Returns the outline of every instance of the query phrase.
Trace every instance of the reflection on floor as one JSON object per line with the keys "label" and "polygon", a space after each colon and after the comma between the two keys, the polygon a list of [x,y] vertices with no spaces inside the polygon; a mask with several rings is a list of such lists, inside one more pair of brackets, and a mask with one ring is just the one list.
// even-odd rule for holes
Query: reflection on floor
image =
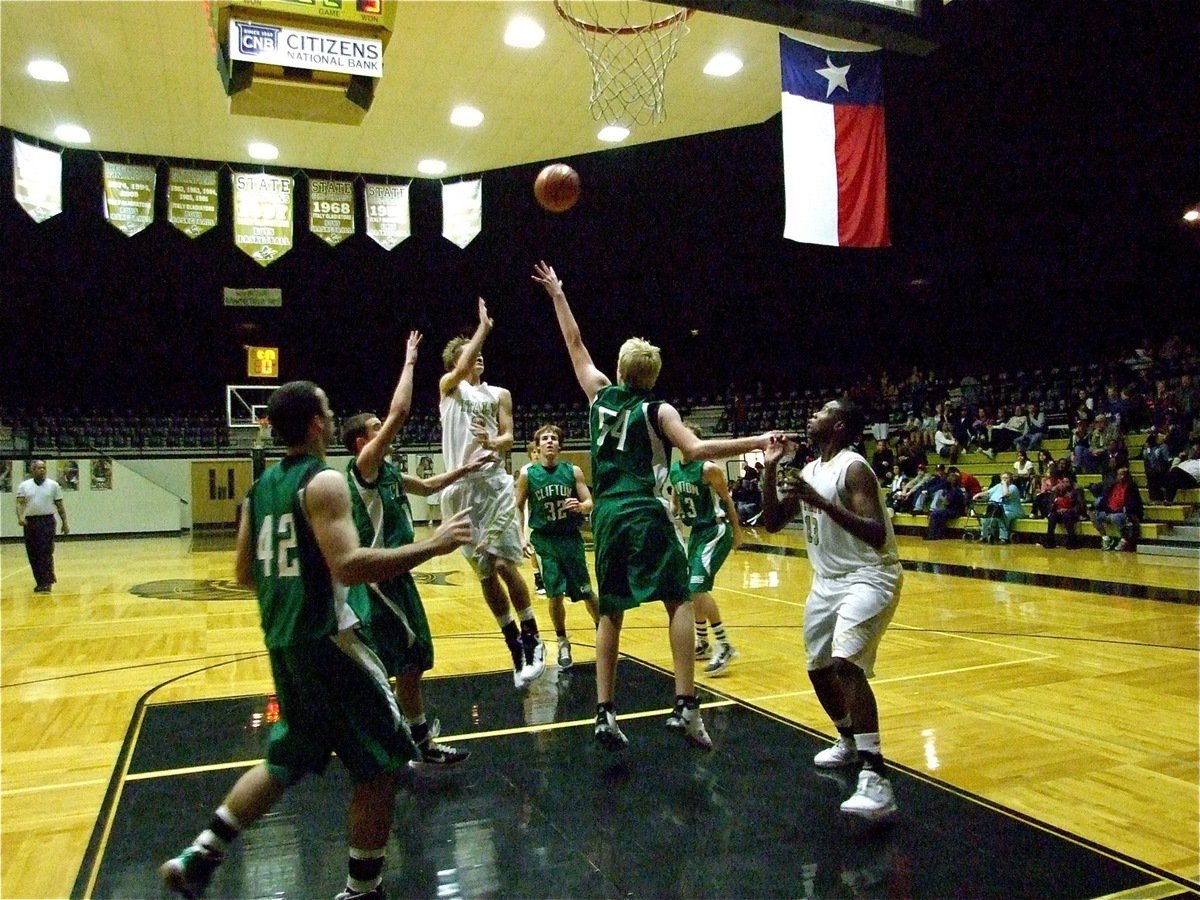
{"label": "reflection on floor", "polygon": [[[456,773],[410,777],[399,797],[384,884],[389,897],[1050,897],[1094,897],[1154,884],[1161,874],[906,771],[892,773],[903,815],[892,827],[870,833],[840,820],[837,804],[853,791],[853,774],[818,770],[810,764],[823,739],[742,704],[702,692],[714,753],[693,750],[663,728],[673,686],[665,672],[625,659],[619,667],[620,714],[632,746],[623,754],[608,754],[592,745],[594,669],[584,664],[564,673],[552,668],[528,690],[517,693],[507,672],[429,680],[426,706],[441,719],[446,741],[470,746],[472,759]],[[105,840],[101,824],[73,895],[81,897],[94,873],[94,897],[159,897],[156,866],[193,838],[238,773],[262,756],[274,699],[258,696],[147,706],[125,779],[116,786],[111,830]],[[331,897],[343,886],[345,867],[344,819],[348,780],[335,760],[324,777],[302,781],[268,817],[247,830],[213,881],[211,897]]]}

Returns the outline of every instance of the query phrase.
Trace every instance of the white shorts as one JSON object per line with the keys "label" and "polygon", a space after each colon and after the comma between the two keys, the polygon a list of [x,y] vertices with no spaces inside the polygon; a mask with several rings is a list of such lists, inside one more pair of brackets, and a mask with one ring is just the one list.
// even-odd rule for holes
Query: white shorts
{"label": "white shorts", "polygon": [[462,509],[471,508],[472,541],[463,547],[462,552],[481,581],[494,576],[496,559],[500,558],[518,565],[524,560],[514,499],[514,479],[506,472],[502,470],[479,477],[467,477],[442,490],[441,501],[443,520],[451,517]]}
{"label": "white shorts", "polygon": [[808,671],[829,667],[834,657],[848,660],[860,667],[868,678],[873,676],[877,649],[897,607],[903,579],[902,569],[898,566],[866,570],[845,578],[826,578],[814,575],[804,614],[804,636]]}

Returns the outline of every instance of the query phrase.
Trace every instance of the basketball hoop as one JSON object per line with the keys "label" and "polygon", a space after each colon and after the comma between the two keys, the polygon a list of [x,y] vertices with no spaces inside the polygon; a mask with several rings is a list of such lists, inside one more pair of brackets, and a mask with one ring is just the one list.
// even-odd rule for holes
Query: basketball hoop
{"label": "basketball hoop", "polygon": [[609,125],[658,124],[665,119],[665,76],[667,67],[676,56],[678,40],[688,32],[686,22],[694,10],[675,5],[627,0],[554,0],[555,9],[577,41],[587,54],[593,71],[593,82],[589,107],[594,118]]}

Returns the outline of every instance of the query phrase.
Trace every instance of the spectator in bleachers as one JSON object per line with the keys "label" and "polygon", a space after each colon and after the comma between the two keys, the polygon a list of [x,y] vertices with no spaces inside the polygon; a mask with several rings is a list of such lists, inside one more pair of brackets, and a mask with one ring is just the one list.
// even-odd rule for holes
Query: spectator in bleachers
{"label": "spectator in bleachers", "polygon": [[933,438],[934,449],[939,456],[952,462],[956,462],[959,452],[959,444],[953,434],[952,426],[949,421],[943,418],[934,433]]}
{"label": "spectator in bleachers", "polygon": [[975,476],[967,472],[961,470],[955,466],[950,466],[947,470],[947,474],[957,474],[960,484],[969,498],[982,489],[980,482]]}
{"label": "spectator in bleachers", "polygon": [[881,484],[887,484],[891,479],[896,466],[896,454],[892,448],[890,438],[885,437],[877,442],[876,450],[872,456],[872,468]]}
{"label": "spectator in bleachers", "polygon": [[1180,490],[1189,490],[1200,486],[1200,444],[1195,444],[1189,456],[1178,458],[1168,471],[1164,481],[1164,497],[1167,502],[1173,503],[1177,494]]}
{"label": "spectator in bleachers", "polygon": [[945,537],[949,520],[965,515],[967,503],[967,494],[961,485],[958,471],[947,472],[943,485],[933,496],[930,508],[928,527],[923,539],[928,540],[938,540]]}
{"label": "spectator in bleachers", "polygon": [[1029,459],[1026,451],[1022,448],[1018,453],[1018,458],[1013,464],[1012,479],[1022,497],[1029,496],[1030,487],[1035,474],[1035,467],[1033,461]]}
{"label": "spectator in bleachers", "polygon": [[907,478],[913,479],[919,474],[918,469],[928,465],[928,457],[924,450],[909,437],[904,439],[898,451],[896,465]]}
{"label": "spectator in bleachers", "polygon": [[1185,372],[1180,377],[1179,385],[1174,392],[1175,398],[1175,406],[1179,420],[1183,423],[1185,431],[1190,431],[1191,427],[1200,419],[1200,385],[1195,380],[1192,374]]}
{"label": "spectator in bleachers", "polygon": [[996,541],[1002,544],[1009,543],[1012,530],[1016,521],[1024,515],[1019,489],[1010,473],[1005,472],[1000,474],[1000,481],[987,490],[978,492],[973,496],[976,501],[986,501],[987,505],[985,513],[980,522],[980,541],[987,544]]}
{"label": "spectator in bleachers", "polygon": [[928,511],[931,507],[934,496],[946,487],[947,481],[947,472],[944,464],[938,464],[932,475],[917,487],[912,497],[911,511],[918,513]]}
{"label": "spectator in bleachers", "polygon": [[1081,452],[1077,449],[1075,463],[1078,470],[1085,473],[1101,472],[1109,454],[1109,448],[1112,442],[1120,438],[1120,432],[1115,422],[1106,413],[1099,413],[1088,432],[1086,448]]}
{"label": "spectator in bleachers", "polygon": [[892,508],[897,512],[913,512],[913,505],[917,491],[934,477],[925,463],[919,463],[916,475],[908,480],[900,491],[892,499]]}
{"label": "spectator in bleachers", "polygon": [[1076,524],[1086,515],[1086,507],[1082,493],[1077,487],[1073,478],[1069,476],[1063,476],[1057,480],[1052,490],[1052,499],[1047,517],[1047,534],[1041,544],[1044,548],[1051,549],[1055,548],[1055,530],[1057,525],[1062,524],[1066,535],[1064,546],[1068,549],[1077,549]]}
{"label": "spectator in bleachers", "polygon": [[1161,440],[1157,430],[1152,428],[1147,435],[1141,451],[1146,476],[1147,494],[1150,500],[1164,500],[1164,484],[1167,473],[1171,467],[1171,458],[1166,446]]}
{"label": "spectator in bleachers", "polygon": [[1027,404],[1026,411],[1026,431],[1014,440],[1014,444],[1019,450],[1033,451],[1039,447],[1047,429],[1046,415],[1037,401]]}
{"label": "spectator in bleachers", "polygon": [[745,465],[741,476],[732,488],[731,493],[740,524],[745,526],[761,512],[761,495],[758,471],[749,465]]}
{"label": "spectator in bleachers", "polygon": [[967,449],[974,446],[987,453],[990,447],[989,433],[993,420],[989,410],[985,407],[978,407],[971,424]]}
{"label": "spectator in bleachers", "polygon": [[[1136,547],[1138,528],[1143,516],[1143,505],[1137,485],[1133,481],[1128,467],[1122,467],[1117,471],[1115,479],[1098,500],[1092,515],[1092,521],[1101,536],[1101,548],[1106,550],[1134,551]],[[1120,537],[1109,537],[1106,530],[1109,523],[1118,529]]]}
{"label": "spectator in bleachers", "polygon": [[997,452],[1003,452],[1011,449],[1015,441],[1026,433],[1029,420],[1020,408],[1013,410],[1012,415],[1005,415],[1006,410],[1002,410],[997,417],[998,421],[989,429],[989,446],[984,452],[992,459]]}

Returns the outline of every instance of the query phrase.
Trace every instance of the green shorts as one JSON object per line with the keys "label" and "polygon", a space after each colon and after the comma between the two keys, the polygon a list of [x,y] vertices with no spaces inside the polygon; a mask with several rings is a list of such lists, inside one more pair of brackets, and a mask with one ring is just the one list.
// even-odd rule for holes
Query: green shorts
{"label": "green shorts", "polygon": [[573,602],[592,598],[593,594],[586,562],[583,539],[577,530],[568,534],[545,534],[534,531],[530,536],[539,558],[544,587],[548,597],[569,596]]}
{"label": "green shorts", "polygon": [[687,559],[676,531],[663,503],[655,497],[620,496],[595,502],[592,519],[596,551],[596,567],[600,613],[609,614],[636,607],[647,601],[683,601],[689,599]]}
{"label": "green shorts", "polygon": [[386,772],[396,771],[418,756],[387,680],[381,661],[353,628],[325,639],[268,650],[281,716],[269,735],[266,761],[270,774],[285,784],[293,784],[308,773],[322,773],[335,751],[355,782],[368,781]]}
{"label": "green shorts", "polygon": [[726,522],[719,522],[713,527],[692,530],[688,545],[689,579],[689,589],[691,593],[710,592],[713,588],[715,576],[732,550],[733,542],[733,532]]}
{"label": "green shorts", "polygon": [[364,636],[380,657],[389,676],[415,671],[423,672],[433,668],[434,656],[431,632],[423,605],[412,576],[407,573],[380,585],[385,595],[403,614],[408,626],[408,631],[398,616],[376,593],[374,588],[367,586],[368,605],[361,608],[356,603],[354,611],[360,619]]}

